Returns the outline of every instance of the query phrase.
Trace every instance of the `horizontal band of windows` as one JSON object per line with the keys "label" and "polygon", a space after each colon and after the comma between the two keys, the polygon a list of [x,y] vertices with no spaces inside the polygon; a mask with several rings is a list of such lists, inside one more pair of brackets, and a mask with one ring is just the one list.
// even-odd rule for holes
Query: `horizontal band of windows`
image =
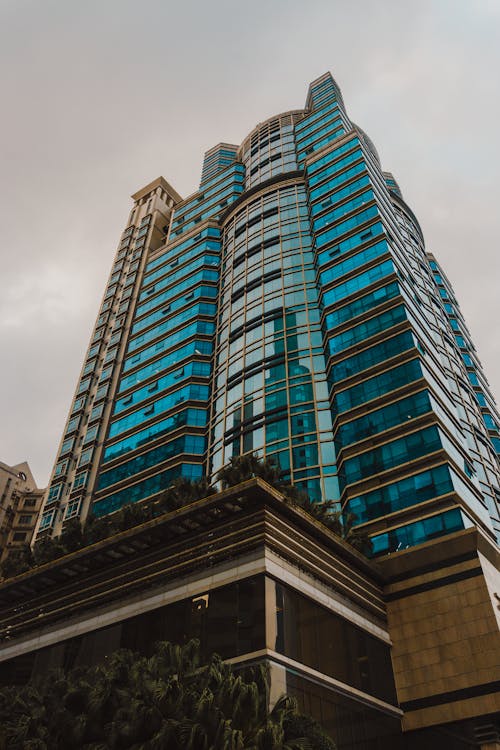
{"label": "horizontal band of windows", "polygon": [[[360,264],[359,259],[353,262],[350,258],[345,260],[345,265],[340,265],[339,262],[344,254],[348,254],[353,257],[357,257],[351,251],[358,252],[360,247],[380,237],[385,235],[385,229],[381,222],[377,222],[324,251],[316,256],[316,264],[320,270],[326,266],[326,270],[321,272],[326,276],[322,276],[323,282],[332,281],[349,272],[354,267]],[[382,245],[385,244],[385,252],[390,253],[390,245],[384,240],[380,240],[375,244],[362,251],[368,254],[359,257],[366,257],[366,262],[383,254]]]}
{"label": "horizontal band of windows", "polygon": [[148,365],[121,379],[118,390],[120,392],[129,388],[136,384],[162,372],[169,368],[173,367],[187,357],[194,355],[211,355],[213,351],[213,343],[205,340],[194,340],[183,346],[156,360]]}
{"label": "horizontal band of windows", "polygon": [[[277,334],[284,330],[286,321],[287,332],[302,326],[308,326],[319,323],[319,310],[310,307],[307,312],[304,304],[284,308],[281,299],[276,299],[273,307],[266,300],[266,304],[257,306],[259,310],[258,314],[248,319],[247,324],[243,323],[231,330],[228,336],[231,352],[236,351],[237,345],[235,341],[245,333],[252,338],[252,342],[256,343],[258,339],[264,339]],[[255,331],[263,325],[264,331],[261,335]],[[235,320],[238,324],[243,317],[239,314]],[[316,295],[311,301],[316,301]]]}
{"label": "horizontal band of windows", "polygon": [[[229,345],[229,378],[240,374],[242,352],[245,351],[246,369],[251,368],[264,358],[268,359],[285,352],[285,337],[281,318],[263,323],[262,326],[254,328],[246,334],[246,338],[242,335]],[[317,325],[316,319],[311,314],[308,321],[299,320],[295,326],[289,323],[287,328],[286,343],[289,358],[298,356],[292,352],[311,348],[321,350],[322,335]],[[220,357],[226,359],[228,355],[227,346],[221,346],[219,350]],[[310,313],[319,312],[311,310]]]}
{"label": "horizontal band of windows", "polygon": [[[290,437],[290,420],[286,417],[282,419],[267,423],[265,427],[265,444],[267,445],[275,441],[284,439]],[[312,405],[304,404],[304,409],[310,409]],[[314,463],[318,463],[317,456]],[[299,469],[303,467],[295,467]]]}
{"label": "horizontal band of windows", "polygon": [[[159,278],[155,277],[155,282],[154,289],[146,288],[145,280],[141,288],[142,290],[139,296],[139,302],[146,300],[154,291],[158,292],[162,290],[170,287],[182,279],[187,278],[194,272],[200,270],[202,266],[213,267],[218,267],[220,263],[220,259],[218,254],[209,254],[200,247],[200,255],[194,260],[184,265],[178,267],[176,271],[172,271],[172,264],[167,268],[163,268],[156,272]],[[174,263],[174,268],[178,265]]]}
{"label": "horizontal band of windows", "polygon": [[304,117],[300,122],[296,124],[294,130],[296,134],[311,128],[317,121],[329,116],[329,113],[337,110],[339,104],[335,103],[330,103],[319,108],[315,107],[314,112]]}
{"label": "horizontal band of windows", "polygon": [[159,446],[143,454],[136,456],[114,468],[100,474],[97,490],[99,491],[133,476],[180,454],[203,455],[206,449],[206,440],[204,436],[187,434],[175,439],[165,444]]}
{"label": "horizontal band of windows", "polygon": [[275,152],[274,150],[257,164],[251,167],[247,173],[251,177],[260,172],[257,177],[261,179],[264,175],[280,173],[284,171],[290,171],[295,170],[297,166],[295,152],[291,143],[287,144],[288,148],[282,143],[282,151]]}
{"label": "horizontal band of windows", "polygon": [[212,186],[216,186],[225,177],[226,173],[239,172],[244,173],[245,169],[243,165],[240,163],[232,161],[228,166],[223,168],[213,176],[210,176],[203,180],[199,188],[204,191],[211,188]]}
{"label": "horizontal band of windows", "polygon": [[404,464],[440,450],[443,446],[439,429],[435,426],[431,426],[397,439],[345,460],[341,472],[341,488],[400,465]]}
{"label": "horizontal band of windows", "polygon": [[306,160],[314,151],[318,151],[343,136],[346,132],[345,128],[342,124],[341,126],[331,130],[329,133],[304,150],[299,151],[297,157],[297,165],[302,168]]}
{"label": "horizontal band of windows", "polygon": [[271,252],[265,250],[284,244],[285,239],[298,235],[300,231],[308,243],[310,239],[310,224],[306,212],[297,214],[294,208],[290,216],[287,220],[283,216],[278,227],[277,222],[250,237],[244,237],[240,239],[235,243],[234,250],[235,257],[238,261],[236,265],[239,265],[242,250],[246,253],[245,257],[251,257],[260,251],[263,252],[264,257],[270,257]]}
{"label": "horizontal band of windows", "polygon": [[404,305],[399,305],[344,331],[340,335],[328,337],[328,332],[326,333],[328,350],[330,355],[335,355],[349,348],[358,344],[363,343],[376,334],[386,330],[397,324],[407,320],[406,310]]}
{"label": "horizontal band of windows", "polygon": [[454,488],[448,464],[444,464],[384,486],[378,489],[350,499],[346,504],[346,511],[356,516],[355,524],[361,524],[382,517],[454,491]]}
{"label": "horizontal band of windows", "polygon": [[172,226],[175,228],[184,222],[196,216],[201,211],[207,210],[220,200],[227,192],[226,188],[228,188],[244,181],[244,171],[235,171],[235,173],[212,188],[207,190],[199,191],[195,199],[190,201],[180,208],[176,207],[174,220]]}
{"label": "horizontal band of windows", "polygon": [[[280,248],[280,235],[276,235],[264,241],[252,246],[245,250],[245,252],[235,257],[232,265],[233,269],[239,266],[246,260],[271,248]],[[270,257],[270,253],[264,253],[264,257]]]}
{"label": "horizontal band of windows", "polygon": [[[220,202],[232,194],[242,191],[245,177],[244,171],[237,171],[232,169],[228,176],[227,176],[212,189],[199,191],[195,200],[180,207],[176,206],[174,213],[172,224],[172,229],[177,230],[181,227],[185,228],[187,223],[197,219],[199,221],[209,218],[214,212]],[[174,236],[180,232],[173,231]]]}
{"label": "horizontal band of windows", "polygon": [[266,423],[268,424],[274,421],[278,421],[282,419],[286,416],[286,409],[282,408],[278,408],[273,411],[265,413],[258,414],[243,420],[224,432],[224,444],[227,445],[231,443],[241,435],[246,434],[262,427]]}
{"label": "horizontal band of windows", "polygon": [[400,292],[398,283],[394,281],[387,285],[381,287],[355,300],[349,304],[332,311],[326,316],[324,325],[326,330],[331,330],[361,315],[398,296]]}
{"label": "horizontal band of windows", "polygon": [[247,219],[247,221],[241,224],[241,223],[235,227],[234,236],[236,238],[243,234],[246,230],[251,228],[258,224],[262,221],[266,219],[274,216],[278,216],[278,206],[274,206],[263,210],[264,211],[260,214]]}
{"label": "horizontal band of windows", "polygon": [[323,306],[327,307],[334,304],[356,292],[357,292],[387,276],[395,273],[395,267],[391,260],[387,260],[382,263],[373,267],[366,271],[334,287],[323,294]]}
{"label": "horizontal band of windows", "polygon": [[428,390],[423,390],[413,395],[406,397],[339,426],[336,436],[337,450],[378,434],[399,425],[408,423],[418,417],[431,411],[432,405]]}
{"label": "horizontal band of windows", "polygon": [[237,179],[232,180],[230,186],[216,195],[216,196],[205,204],[200,204],[200,210],[196,212],[191,212],[191,218],[187,218],[176,223],[171,234],[172,238],[178,237],[195,227],[198,223],[211,218],[215,218],[243,193],[244,189],[244,177],[238,175]]}
{"label": "horizontal band of windows", "polygon": [[[274,383],[288,376],[289,380],[299,378],[312,377],[310,354],[314,355],[313,361],[314,371],[314,379],[318,381],[325,378],[325,367],[324,358],[318,353],[322,351],[320,346],[310,349],[310,337],[306,330],[299,338],[294,335],[292,345],[288,347],[288,354],[285,367],[285,358],[282,348],[264,360],[260,359],[242,368],[242,358],[238,357],[230,366],[229,371],[236,374],[224,382],[225,372],[217,377],[217,382],[219,386],[232,388],[235,383],[245,380],[245,390],[246,394],[262,387],[264,382],[262,374],[264,371],[267,388],[275,388]],[[318,334],[318,342],[321,343],[321,338]],[[253,384],[248,381],[254,379]],[[306,367],[303,363],[308,362]]]}
{"label": "horizontal band of windows", "polygon": [[163,303],[168,303],[178,294],[188,290],[194,294],[198,284],[206,281],[217,282],[219,278],[219,271],[205,268],[195,274],[192,274],[189,278],[182,281],[173,288],[161,292],[136,308],[134,316],[134,320],[136,320],[145,314]]}
{"label": "horizontal band of windows", "polygon": [[300,131],[295,131],[296,136],[295,141],[297,152],[303,151],[309,145],[322,136],[328,133],[334,128],[343,123],[342,119],[339,115],[338,107],[331,109],[327,116],[324,117]]}
{"label": "horizontal band of windows", "polygon": [[422,368],[418,359],[412,359],[404,364],[395,367],[344,390],[334,393],[335,403],[335,409],[337,413],[343,413],[375,399],[413,382],[423,378]]}
{"label": "horizontal band of windows", "polygon": [[305,115],[299,122],[295,124],[294,131],[296,137],[314,127],[317,127],[317,123],[322,121],[326,118],[330,117],[332,113],[337,114],[339,110],[339,103],[336,101],[323,104],[319,107],[315,105],[313,111],[309,114]]}
{"label": "horizontal band of windows", "polygon": [[376,557],[420,544],[469,527],[473,525],[466,515],[457,508],[444,512],[371,537],[372,545],[372,557]]}
{"label": "horizontal band of windows", "polygon": [[[372,189],[365,190],[371,186],[369,176],[365,175],[340,190],[319,201],[312,207],[311,212],[313,219],[313,230],[317,231],[330,224],[334,221],[338,221],[347,213],[367,203],[375,198],[375,196]],[[352,198],[349,197],[355,193],[359,193]],[[366,188],[362,193],[358,192]],[[313,218],[317,214],[317,219]]]}
{"label": "horizontal band of windows", "polygon": [[159,393],[191,377],[201,377],[208,378],[211,373],[211,364],[208,362],[199,362],[196,361],[187,363],[182,367],[158,378],[139,389],[118,400],[115,405],[113,416],[138,404],[143,401],[148,399],[155,393]]}
{"label": "horizontal band of windows", "polygon": [[[333,282],[337,282],[344,276],[374,260],[390,253],[389,245],[384,239],[354,254],[350,254],[346,259],[340,260],[325,270],[320,273],[320,284],[325,287]],[[381,224],[375,224],[366,235],[362,235],[366,240],[378,231],[383,232],[383,228]],[[341,252],[340,249],[335,248],[333,252]]]}
{"label": "horizontal band of windows", "polygon": [[162,253],[146,264],[143,285],[149,284],[152,279],[150,275],[153,271],[164,264],[170,263],[175,257],[181,253],[184,255],[186,250],[194,245],[202,242],[202,240],[212,238],[216,239],[220,238],[220,229],[213,227],[207,227],[198,234],[172,247],[170,246]]}
{"label": "horizontal band of windows", "polygon": [[129,341],[127,352],[127,356],[130,356],[136,349],[141,348],[146,344],[167,332],[178,327],[187,321],[200,316],[214,318],[217,311],[217,305],[204,302],[200,302],[190,307],[139,335]]}
{"label": "horizontal band of windows", "polygon": [[[312,214],[318,213],[318,201],[327,201],[331,195],[334,200],[338,200],[337,193],[332,194],[332,190],[352,180],[358,175],[364,174],[369,183],[373,182],[369,178],[366,163],[360,162],[339,174],[327,180],[316,188],[310,191],[310,201],[312,205]],[[346,186],[345,191],[349,188]]]}
{"label": "horizontal band of windows", "polygon": [[[233,412],[232,417],[235,423],[233,427],[227,430],[224,434],[227,443],[236,435],[256,429],[264,424],[270,424],[290,416],[291,424],[291,434],[297,437],[297,441],[302,441],[304,434],[316,432],[317,428],[315,411],[304,412],[302,406],[298,409],[291,402],[286,389],[276,393],[266,394],[265,407],[265,412],[259,414],[248,416],[249,404],[243,405],[243,410],[237,409]],[[326,427],[331,430],[331,419]],[[320,428],[324,429],[325,425]]]}
{"label": "horizontal band of windows", "polygon": [[[320,215],[318,219],[313,220],[313,231],[317,233],[316,246],[319,247],[329,242],[332,238],[340,235],[366,221],[367,219],[377,215],[378,211],[377,206],[372,206],[342,222],[338,223],[345,215],[370,203],[375,200],[375,196],[372,190],[368,190]],[[328,226],[331,229],[324,231]]]}
{"label": "horizontal band of windows", "polygon": [[203,464],[201,463],[183,463],[166,470],[102,499],[93,503],[92,508],[92,512],[96,517],[100,517],[116,511],[128,503],[141,501],[152,496],[169,487],[177,477],[182,476],[188,479],[195,481],[202,478],[203,474]]}
{"label": "horizontal band of windows", "polygon": [[110,427],[109,434],[110,439],[144,422],[148,421],[154,417],[176,407],[181,403],[189,401],[207,401],[209,396],[209,388],[207,385],[195,384],[190,384],[179,389],[165,396],[150,404],[145,408],[136,411],[124,417],[113,422]]}
{"label": "horizontal band of windows", "polygon": [[[323,179],[324,175],[338,171],[344,166],[359,158],[363,158],[363,154],[360,147],[360,142],[357,136],[342,144],[342,145],[330,151],[325,155],[314,161],[308,164],[306,169],[308,180],[310,186]],[[340,157],[347,152],[352,152],[348,156],[341,159]]]}
{"label": "horizontal band of windows", "polygon": [[144,363],[147,360],[155,356],[160,352],[174,346],[192,336],[200,335],[212,335],[215,331],[215,323],[208,321],[198,320],[157,342],[138,353],[133,354],[124,360],[123,372],[126,372],[140,363]]}
{"label": "horizontal band of windows", "polygon": [[281,131],[269,137],[267,136],[260,141],[255,145],[252,148],[250,152],[250,156],[254,156],[260,149],[263,149],[271,143],[275,143],[281,140],[283,136],[282,135]]}
{"label": "horizontal band of windows", "polygon": [[383,341],[357,354],[347,358],[332,367],[331,374],[331,378],[335,383],[359,373],[399,354],[415,347],[417,347],[411,331],[404,331],[404,332]]}
{"label": "horizontal band of windows", "polygon": [[214,314],[216,306],[210,303],[200,302],[196,306],[192,306],[175,316],[171,316],[175,310],[183,307],[194,300],[201,297],[216,298],[218,293],[217,287],[200,286],[189,294],[172,302],[167,304],[163,303],[161,307],[133,325],[131,335],[135,336],[141,331],[159,321],[163,321],[168,315],[168,325],[170,330],[183,321],[193,317],[197,314],[208,315]]}
{"label": "horizontal band of windows", "polygon": [[[244,334],[270,321],[279,319],[283,320],[283,308],[279,306],[279,308],[265,312],[256,316],[232,331],[229,336],[229,341],[230,343]],[[282,326],[276,330],[281,330]]]}
{"label": "horizontal band of windows", "polygon": [[[280,212],[290,207],[297,211],[297,203],[304,206],[306,202],[306,194],[304,189],[300,186],[293,186],[279,187],[272,193],[268,193],[262,197],[260,197],[248,204],[243,206],[225,228],[225,237],[231,241],[234,236],[234,231],[243,223],[252,218],[261,214],[264,209],[273,207],[279,204]],[[261,188],[257,186],[253,190],[257,192]]]}
{"label": "horizontal band of windows", "polygon": [[236,182],[231,189],[220,194],[217,201],[209,210],[205,210],[202,214],[182,225],[172,233],[171,238],[180,237],[190,231],[201,223],[209,219],[219,219],[220,215],[225,211],[244,194],[244,184]]}
{"label": "horizontal band of windows", "polygon": [[245,379],[272,366],[285,362],[285,354],[280,352],[265,358],[242,369],[235,375],[227,379],[226,384],[228,389],[233,387]]}
{"label": "horizontal band of windows", "polygon": [[136,433],[106,448],[103,459],[103,463],[107,463],[121,456],[165,435],[178,429],[183,426],[196,427],[201,427],[206,426],[208,414],[205,409],[197,409],[189,408],[179,412]]}
{"label": "horizontal band of windows", "polygon": [[232,294],[231,301],[233,303],[245,295],[245,293],[251,292],[259,287],[264,285],[271,281],[281,278],[282,273],[281,269],[275,269],[264,274],[259,278],[252,280],[243,287]]}
{"label": "horizontal band of windows", "polygon": [[[362,205],[368,201],[373,199],[374,195],[373,191],[369,190],[362,193],[354,198],[343,203],[341,201],[371,185],[370,179],[367,175],[363,175],[336,192],[330,193],[317,201],[311,207],[311,213],[313,220],[313,227],[320,229],[329,222],[331,223],[332,219],[336,220],[342,217],[346,213]],[[327,210],[332,206],[338,206],[333,212]],[[313,218],[318,214],[318,219]]]}

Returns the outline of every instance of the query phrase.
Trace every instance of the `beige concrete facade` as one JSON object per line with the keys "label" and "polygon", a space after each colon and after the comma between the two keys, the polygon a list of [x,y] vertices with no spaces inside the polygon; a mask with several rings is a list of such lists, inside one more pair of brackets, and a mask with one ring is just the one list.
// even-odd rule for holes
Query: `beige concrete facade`
{"label": "beige concrete facade", "polygon": [[11,467],[0,461],[0,561],[5,559],[10,549],[30,543],[41,507],[44,490],[38,489],[34,478],[27,462],[22,462]]}
{"label": "beige concrete facade", "polygon": [[398,698],[404,711],[403,728],[408,731],[445,723],[456,722],[492,715],[500,709],[500,636],[499,621],[500,575],[499,568],[500,552],[479,529],[469,529],[388,557],[378,563],[389,579],[385,591],[389,629],[393,644],[392,655]]}

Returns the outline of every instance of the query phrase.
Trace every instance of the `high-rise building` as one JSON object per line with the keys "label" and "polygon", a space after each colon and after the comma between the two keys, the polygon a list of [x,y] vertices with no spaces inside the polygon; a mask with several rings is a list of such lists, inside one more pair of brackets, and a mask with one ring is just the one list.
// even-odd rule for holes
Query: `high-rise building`
{"label": "high-rise building", "polygon": [[376,557],[477,524],[492,538],[500,534],[499,416],[452,289],[433,255],[427,253],[421,228],[392,174],[383,171],[373,142],[348,117],[339,88],[328,72],[310,85],[304,108],[279,114],[257,125],[239,146],[222,143],[206,152],[199,189],[185,200],[161,177],[133,195],[134,205],[118,247],[56,459],[37,534],[58,534],[67,518],[109,514],[126,504],[150,499],[178,477],[214,477],[232,456],[252,451],[277,461],[285,476],[316,500],[334,499],[370,533]]}

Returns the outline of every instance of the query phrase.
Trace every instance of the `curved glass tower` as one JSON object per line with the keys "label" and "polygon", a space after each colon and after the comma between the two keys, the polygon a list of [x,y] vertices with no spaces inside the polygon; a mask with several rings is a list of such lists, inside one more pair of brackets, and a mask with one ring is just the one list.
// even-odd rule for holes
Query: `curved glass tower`
{"label": "curved glass tower", "polygon": [[492,537],[500,532],[499,417],[453,291],[433,255],[426,252],[422,231],[391,173],[383,171],[373,142],[348,117],[337,85],[328,72],[310,85],[304,109],[279,114],[254,128],[240,146],[222,143],[206,152],[199,191],[183,200],[162,177],[137,193],[130,221],[123,234],[61,444],[38,533],[58,533],[67,517],[108,514],[128,503],[151,499],[178,476],[212,478],[232,456],[250,452],[276,459],[285,475],[318,502],[331,498],[369,532],[378,556],[476,524]]}

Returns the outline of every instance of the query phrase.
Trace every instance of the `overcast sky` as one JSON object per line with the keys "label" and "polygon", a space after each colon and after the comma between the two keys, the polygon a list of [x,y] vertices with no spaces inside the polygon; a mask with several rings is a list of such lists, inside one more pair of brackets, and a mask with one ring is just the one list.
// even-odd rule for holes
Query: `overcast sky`
{"label": "overcast sky", "polygon": [[10,464],[28,460],[40,487],[47,482],[117,242],[131,206],[129,195],[161,174],[185,197],[197,188],[204,151],[221,141],[240,143],[256,123],[284,110],[303,108],[309,82],[329,69],[342,89],[349,116],[369,134],[378,149],[384,169],[394,172],[405,198],[419,218],[429,250],[436,254],[451,279],[494,392],[500,396],[500,338],[498,334],[500,265],[499,238],[500,0],[201,0],[84,0],[0,0],[0,65],[2,108],[0,123],[1,236],[0,255],[0,460]]}

